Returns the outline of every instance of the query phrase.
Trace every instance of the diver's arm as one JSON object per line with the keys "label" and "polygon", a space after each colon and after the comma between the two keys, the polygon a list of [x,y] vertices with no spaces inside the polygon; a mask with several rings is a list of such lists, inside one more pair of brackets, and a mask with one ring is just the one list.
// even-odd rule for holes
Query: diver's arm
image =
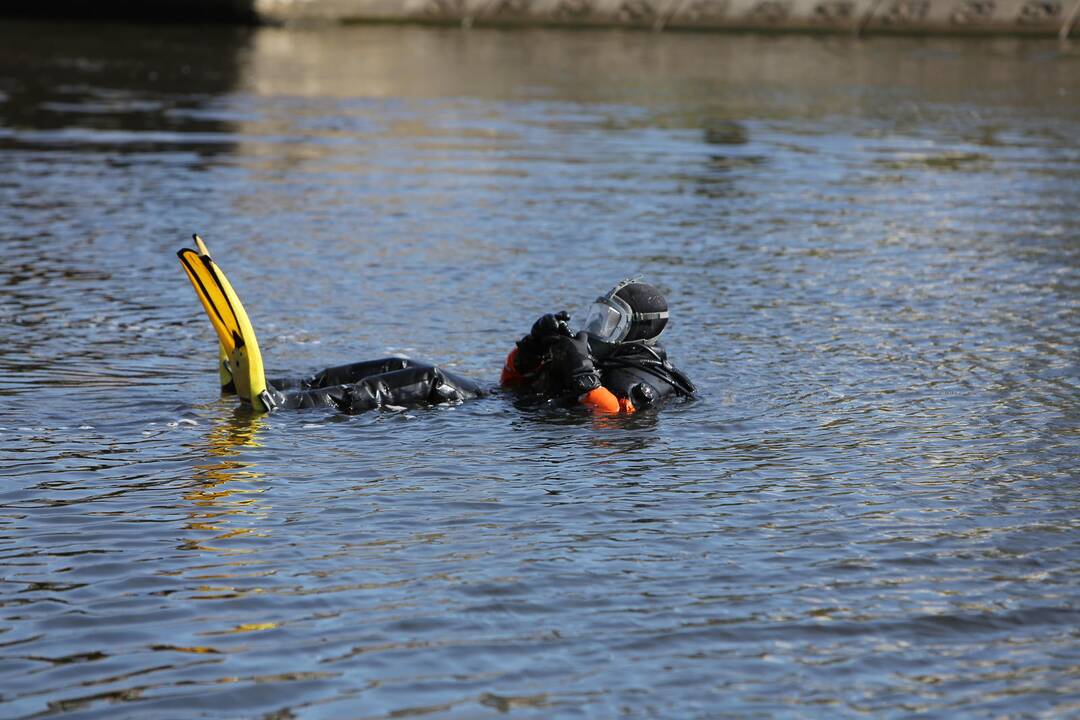
{"label": "diver's arm", "polygon": [[570,317],[569,313],[563,311],[555,314],[549,313],[539,318],[533,325],[529,333],[518,341],[507,357],[500,378],[500,384],[505,387],[522,386],[543,366],[553,340],[571,335],[566,323]]}
{"label": "diver's arm", "polygon": [[572,397],[596,413],[611,414],[622,412],[633,412],[635,406],[628,400],[619,398],[607,388],[602,385],[600,374],[592,358],[586,333],[581,332],[571,338],[563,337],[553,344],[552,364],[566,391],[566,395]]}
{"label": "diver's arm", "polygon": [[647,382],[639,382],[630,387],[627,397],[619,397],[605,387],[601,386],[588,392],[580,398],[581,402],[597,412],[606,413],[632,413],[658,404],[677,394],[675,386],[669,383],[659,383],[655,385]]}
{"label": "diver's arm", "polygon": [[[611,391],[599,384],[597,377],[597,385],[586,390],[578,396],[577,400],[596,413],[604,414],[631,413],[635,411],[633,403],[627,398],[618,398]],[[500,384],[504,387],[518,387],[526,383],[531,375],[535,373],[535,369],[530,373],[523,372],[519,367],[520,357],[523,354],[520,345],[512,349],[506,359],[500,377]],[[581,386],[585,387],[592,384],[589,380]]]}
{"label": "diver's arm", "polygon": [[626,398],[620,398],[602,385],[589,391],[578,398],[580,402],[594,412],[602,414],[616,414],[622,412],[631,413],[635,411],[634,405]]}

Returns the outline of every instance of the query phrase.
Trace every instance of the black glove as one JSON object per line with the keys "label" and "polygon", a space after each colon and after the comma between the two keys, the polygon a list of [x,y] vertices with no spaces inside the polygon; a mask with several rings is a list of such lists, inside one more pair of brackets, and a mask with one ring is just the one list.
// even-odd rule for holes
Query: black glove
{"label": "black glove", "polygon": [[567,325],[570,315],[567,311],[562,311],[555,314],[546,314],[538,319],[533,325],[530,333],[517,342],[518,354],[514,365],[518,371],[527,374],[535,371],[542,363],[549,351],[553,341],[562,337],[568,337],[572,335]]}
{"label": "black glove", "polygon": [[601,383],[600,375],[594,364],[588,342],[588,335],[583,331],[572,337],[560,336],[552,341],[551,348],[552,359],[551,364],[553,372],[569,395],[577,397],[599,387]]}
{"label": "black glove", "polygon": [[572,334],[567,325],[571,315],[566,310],[553,314],[549,313],[542,316],[535,322],[531,329],[530,336],[539,340],[549,340],[558,336],[572,337]]}

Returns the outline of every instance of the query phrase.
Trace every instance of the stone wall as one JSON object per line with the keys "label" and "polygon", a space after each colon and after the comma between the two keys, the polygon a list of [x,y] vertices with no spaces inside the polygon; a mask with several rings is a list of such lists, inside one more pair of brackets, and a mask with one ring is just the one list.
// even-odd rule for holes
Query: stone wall
{"label": "stone wall", "polygon": [[1030,34],[1066,36],[1076,23],[1080,0],[255,0],[255,10],[261,18],[274,22],[325,20],[362,22],[379,21],[408,21],[495,25],[532,25],[624,27],[663,29],[812,31],[866,33]]}
{"label": "stone wall", "polygon": [[279,23],[344,22],[417,22],[470,25],[597,27],[623,27],[652,29],[785,31],[861,33],[1058,35],[1063,38],[1080,33],[1076,28],[1080,7],[1080,0],[45,0],[0,0],[0,15],[37,15],[96,19],[117,18],[192,21],[212,20]]}

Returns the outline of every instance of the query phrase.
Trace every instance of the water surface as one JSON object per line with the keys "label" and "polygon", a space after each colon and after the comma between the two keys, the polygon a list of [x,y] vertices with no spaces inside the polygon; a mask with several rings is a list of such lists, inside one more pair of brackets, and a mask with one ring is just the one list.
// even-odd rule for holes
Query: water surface
{"label": "water surface", "polygon": [[[1057,717],[1080,712],[1077,501],[1080,298],[1080,55],[1047,41],[879,39],[383,28],[305,31],[6,23],[0,29],[0,459],[0,714],[4,717],[651,717]],[[215,339],[173,254],[194,231],[204,236],[251,311],[270,370],[277,375],[402,352],[494,383],[504,355],[540,312],[581,309],[620,278],[639,272],[668,292],[673,312],[667,347],[702,389],[699,401],[614,421],[517,405],[503,395],[464,405],[346,417],[320,410],[251,418],[216,393]]]}

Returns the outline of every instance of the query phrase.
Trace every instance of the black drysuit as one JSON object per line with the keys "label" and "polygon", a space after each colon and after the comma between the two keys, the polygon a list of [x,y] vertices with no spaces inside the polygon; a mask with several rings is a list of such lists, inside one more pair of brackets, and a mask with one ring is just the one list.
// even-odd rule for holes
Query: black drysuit
{"label": "black drysuit", "polygon": [[349,414],[355,414],[382,407],[406,407],[457,402],[481,396],[486,393],[478,383],[430,364],[405,358],[393,357],[327,368],[309,377],[269,379],[267,389],[278,407],[296,409],[329,406]]}

